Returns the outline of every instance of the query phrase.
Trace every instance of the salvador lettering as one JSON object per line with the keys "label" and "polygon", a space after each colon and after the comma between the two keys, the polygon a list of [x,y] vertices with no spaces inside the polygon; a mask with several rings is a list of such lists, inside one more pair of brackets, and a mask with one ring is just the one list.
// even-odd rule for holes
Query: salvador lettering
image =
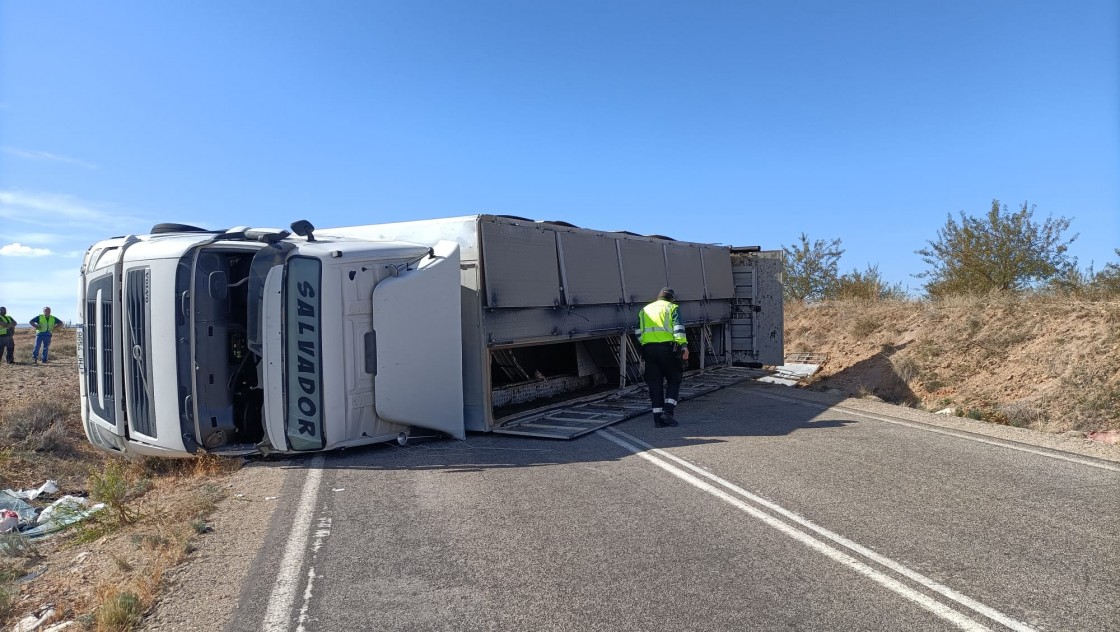
{"label": "salvador lettering", "polygon": [[290,447],[294,450],[316,450],[326,446],[323,431],[321,383],[321,341],[320,337],[321,315],[321,300],[319,296],[321,265],[316,258],[294,257],[288,261],[285,287],[286,297],[285,339],[286,395],[287,406],[285,428]]}

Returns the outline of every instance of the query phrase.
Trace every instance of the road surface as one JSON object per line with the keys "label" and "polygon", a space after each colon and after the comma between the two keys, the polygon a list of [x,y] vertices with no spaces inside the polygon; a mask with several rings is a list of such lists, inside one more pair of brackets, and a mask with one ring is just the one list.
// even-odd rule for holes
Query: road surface
{"label": "road surface", "polygon": [[148,625],[149,630],[196,629],[204,621],[226,631],[457,630],[1120,630],[1120,463],[962,431],[923,412],[858,402],[827,402],[820,396],[750,382],[682,403],[677,428],[654,428],[648,414],[568,442],[490,435],[385,446],[258,465],[248,470],[268,470],[274,487],[249,490],[272,501],[248,504],[256,513],[275,507],[239,545],[242,564],[220,573],[222,578],[206,577],[204,562],[182,579]]}

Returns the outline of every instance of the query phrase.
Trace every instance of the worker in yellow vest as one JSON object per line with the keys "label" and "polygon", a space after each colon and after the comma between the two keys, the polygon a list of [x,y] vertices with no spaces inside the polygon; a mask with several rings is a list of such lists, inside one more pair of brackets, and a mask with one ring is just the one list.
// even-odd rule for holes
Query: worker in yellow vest
{"label": "worker in yellow vest", "polygon": [[7,314],[6,307],[0,305],[0,356],[5,356],[8,364],[13,364],[14,344],[14,332],[16,323],[15,319]]}
{"label": "worker in yellow vest", "polygon": [[687,340],[684,328],[680,321],[678,306],[674,303],[675,293],[670,287],[661,288],[656,300],[647,305],[639,312],[637,334],[642,347],[642,355],[645,362],[645,378],[649,391],[655,427],[678,426],[674,413],[683,376],[682,360],[687,361],[688,357]]}
{"label": "worker in yellow vest", "polygon": [[48,351],[51,341],[53,330],[62,323],[55,317],[51,316],[51,307],[44,307],[43,313],[31,319],[30,324],[36,329],[36,337],[32,355],[33,362],[38,363],[40,359],[39,351],[42,347],[41,362],[48,363]]}

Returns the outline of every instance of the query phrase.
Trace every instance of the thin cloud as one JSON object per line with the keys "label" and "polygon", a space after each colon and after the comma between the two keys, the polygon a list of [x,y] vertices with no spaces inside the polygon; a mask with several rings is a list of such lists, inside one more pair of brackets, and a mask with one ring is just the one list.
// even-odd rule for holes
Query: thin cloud
{"label": "thin cloud", "polygon": [[57,239],[56,234],[44,232],[22,232],[20,233],[11,234],[7,237],[12,241],[30,245],[54,243]]}
{"label": "thin cloud", "polygon": [[79,223],[87,226],[102,226],[113,230],[124,229],[145,223],[138,218],[108,212],[69,195],[27,192],[18,190],[0,190],[0,217],[40,226],[49,226],[56,230],[65,218],[70,223]]}
{"label": "thin cloud", "polygon": [[32,257],[49,256],[55,254],[50,249],[42,248],[38,248],[27,246],[16,242],[0,247],[0,256],[25,257]]}
{"label": "thin cloud", "polygon": [[31,160],[42,160],[58,162],[80,166],[84,168],[94,170],[98,168],[98,165],[81,160],[49,152],[38,150],[29,150],[8,146],[1,146],[0,150],[4,153],[14,156]]}

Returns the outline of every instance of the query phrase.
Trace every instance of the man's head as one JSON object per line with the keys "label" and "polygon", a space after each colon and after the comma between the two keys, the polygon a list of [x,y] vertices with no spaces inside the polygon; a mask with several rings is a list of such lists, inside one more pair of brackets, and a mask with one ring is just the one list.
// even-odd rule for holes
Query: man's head
{"label": "man's head", "polygon": [[669,287],[663,287],[659,292],[657,298],[661,300],[674,301],[675,297],[675,293],[673,289]]}
{"label": "man's head", "polygon": [[3,316],[7,314],[7,312],[6,307],[2,306],[0,306],[0,316]]}
{"label": "man's head", "polygon": [[48,306],[43,308],[43,311],[44,315],[50,316],[51,312],[51,308]]}

